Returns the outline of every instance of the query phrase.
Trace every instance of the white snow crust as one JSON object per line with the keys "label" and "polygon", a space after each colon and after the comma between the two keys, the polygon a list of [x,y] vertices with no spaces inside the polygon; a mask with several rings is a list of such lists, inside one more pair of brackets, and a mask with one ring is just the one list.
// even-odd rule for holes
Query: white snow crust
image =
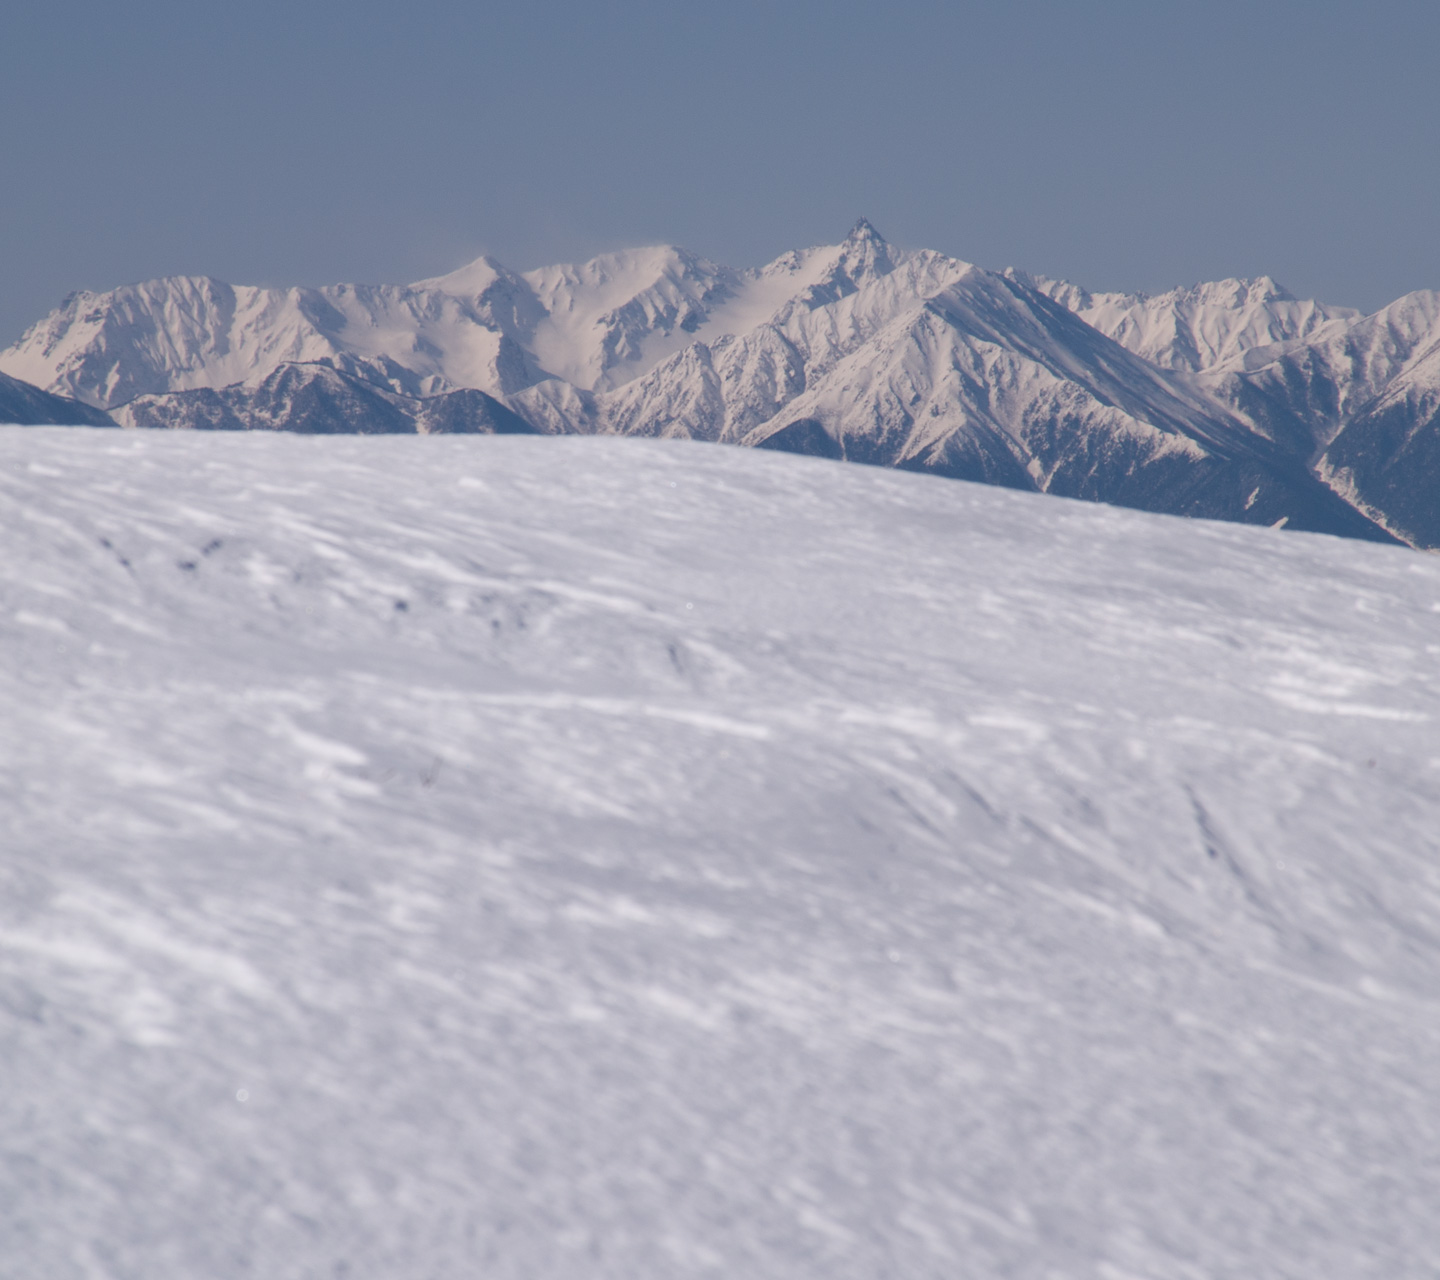
{"label": "white snow crust", "polygon": [[61,1280],[761,1277],[1345,1278],[1431,1277],[1440,1251],[1440,735],[1440,560],[1392,547],[1171,518],[761,451],[617,439],[228,437],[32,428],[0,430],[0,691],[6,840],[0,858],[0,1275]]}

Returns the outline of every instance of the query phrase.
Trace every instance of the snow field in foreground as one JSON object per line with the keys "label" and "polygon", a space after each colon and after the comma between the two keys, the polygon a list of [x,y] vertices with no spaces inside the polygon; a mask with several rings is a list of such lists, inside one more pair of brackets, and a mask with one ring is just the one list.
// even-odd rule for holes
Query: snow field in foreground
{"label": "snow field in foreground", "polygon": [[1421,1277],[1440,1255],[1440,677],[1440,560],[1356,542],[1168,518],[758,451],[606,439],[220,437],[0,428],[0,796],[0,1277],[80,1278],[645,1277]]}

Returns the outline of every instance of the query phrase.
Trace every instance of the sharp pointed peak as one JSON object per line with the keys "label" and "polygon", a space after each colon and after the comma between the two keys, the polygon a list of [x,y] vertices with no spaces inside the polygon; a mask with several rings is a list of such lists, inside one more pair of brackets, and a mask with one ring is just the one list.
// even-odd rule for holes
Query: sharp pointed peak
{"label": "sharp pointed peak", "polygon": [[889,243],[868,219],[862,216],[856,222],[846,238],[847,243],[866,241],[882,245]]}
{"label": "sharp pointed peak", "polygon": [[863,282],[887,274],[894,269],[897,259],[890,246],[868,220],[861,218],[839,248],[838,265],[857,286]]}

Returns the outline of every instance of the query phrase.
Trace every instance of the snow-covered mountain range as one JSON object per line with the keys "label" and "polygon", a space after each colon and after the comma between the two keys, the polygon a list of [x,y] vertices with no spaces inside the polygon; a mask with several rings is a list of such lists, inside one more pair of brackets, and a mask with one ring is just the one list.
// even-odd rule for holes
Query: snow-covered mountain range
{"label": "snow-covered mountain range", "polygon": [[[610,254],[583,264],[515,273],[486,256],[449,275],[402,286],[260,289],[189,277],[73,296],[0,356],[4,373],[109,413],[121,425],[375,431],[518,428],[505,409],[540,433],[684,437],[813,453],[1157,510],[1440,546],[1440,293],[1413,293],[1372,316],[1293,298],[1269,279],[1218,282],[1162,295],[1094,294],[1062,281],[984,269],[936,252],[899,250],[862,219],[841,244],[790,253],[759,269],[729,269],[672,246]],[[472,397],[443,406],[428,402],[464,392]]]}
{"label": "snow-covered mountain range", "polygon": [[0,428],[0,708],[0,1274],[8,1280],[683,1280],[1201,1280],[1433,1280],[1440,1251],[1440,739],[1440,560],[1391,547],[1153,515],[760,451],[596,438],[345,438]]}

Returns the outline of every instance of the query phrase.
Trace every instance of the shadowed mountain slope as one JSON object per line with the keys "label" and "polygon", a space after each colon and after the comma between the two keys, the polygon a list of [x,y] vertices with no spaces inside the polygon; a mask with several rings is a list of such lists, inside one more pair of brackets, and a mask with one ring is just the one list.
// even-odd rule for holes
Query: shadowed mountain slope
{"label": "shadowed mountain slope", "polygon": [[19,379],[0,373],[0,424],[35,425],[43,424],[64,425],[115,425],[108,414],[91,406],[67,397],[46,392]]}

